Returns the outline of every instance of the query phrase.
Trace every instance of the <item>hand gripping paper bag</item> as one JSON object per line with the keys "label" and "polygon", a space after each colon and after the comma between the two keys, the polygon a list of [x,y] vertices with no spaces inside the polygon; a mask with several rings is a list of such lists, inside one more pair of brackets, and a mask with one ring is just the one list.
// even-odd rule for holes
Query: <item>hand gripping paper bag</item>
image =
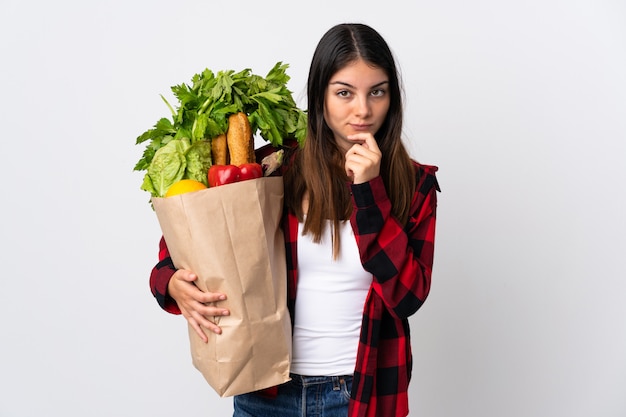
{"label": "hand gripping paper bag", "polygon": [[228,298],[218,304],[230,310],[230,315],[213,318],[223,330],[221,336],[205,330],[209,340],[205,344],[189,325],[189,333],[192,362],[215,391],[222,397],[237,395],[271,387],[288,381],[291,352],[291,326],[287,306],[286,271],[284,237],[280,227],[283,203],[283,183],[281,177],[258,178],[166,198],[153,197],[152,202],[173,262],[177,268],[191,270],[198,276],[197,285],[202,291],[223,292]]}

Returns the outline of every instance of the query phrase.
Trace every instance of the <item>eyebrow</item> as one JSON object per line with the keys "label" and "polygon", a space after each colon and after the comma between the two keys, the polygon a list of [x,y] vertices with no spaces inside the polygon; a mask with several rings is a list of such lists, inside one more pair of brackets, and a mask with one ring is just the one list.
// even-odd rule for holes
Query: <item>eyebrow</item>
{"label": "eyebrow", "polygon": [[[335,81],[328,84],[331,85],[341,85],[352,88],[356,88],[354,86],[348,83],[341,81]],[[369,87],[372,88],[376,88],[380,87],[385,84],[389,84],[389,82],[390,81],[386,80]]]}

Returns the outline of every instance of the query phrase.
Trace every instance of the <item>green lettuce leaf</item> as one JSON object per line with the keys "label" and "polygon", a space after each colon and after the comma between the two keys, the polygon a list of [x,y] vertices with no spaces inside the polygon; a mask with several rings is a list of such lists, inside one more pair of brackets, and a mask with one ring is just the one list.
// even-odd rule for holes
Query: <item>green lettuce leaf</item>
{"label": "green lettuce leaf", "polygon": [[187,151],[185,155],[186,159],[186,169],[185,178],[197,180],[208,186],[208,176],[207,178],[208,171],[212,163],[211,150],[211,142],[208,140],[202,140],[194,143]]}
{"label": "green lettuce leaf", "polygon": [[[161,148],[157,150],[147,170],[148,181],[144,177],[144,183],[141,187],[152,188],[152,190],[146,190],[151,192],[153,196],[159,197],[163,197],[171,185],[183,178],[187,165],[187,160],[185,155],[190,146],[188,139],[182,139],[171,141]],[[151,182],[151,187],[147,186],[147,182]]]}

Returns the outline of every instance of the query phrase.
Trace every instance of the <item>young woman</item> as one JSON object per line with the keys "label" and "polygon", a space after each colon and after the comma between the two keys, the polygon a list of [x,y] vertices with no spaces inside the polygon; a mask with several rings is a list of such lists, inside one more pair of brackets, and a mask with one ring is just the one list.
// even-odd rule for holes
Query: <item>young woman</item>
{"label": "young woman", "polygon": [[[436,167],[418,163],[410,158],[402,142],[402,93],[393,56],[385,40],[371,27],[361,24],[341,24],[331,28],[321,39],[313,56],[308,81],[308,131],[304,146],[287,148],[287,162],[282,170],[285,187],[285,205],[283,227],[287,248],[289,305],[293,326],[292,381],[270,390],[235,396],[234,403],[235,417],[320,415],[329,416],[406,416],[408,412],[408,384],[411,376],[412,362],[408,318],[420,308],[429,293],[433,258],[438,184],[435,175]],[[193,283],[196,278],[192,271],[175,270],[163,239],[160,245],[160,261],[151,273],[151,289],[160,305],[169,312],[182,314],[205,341],[204,329],[218,333],[222,330],[209,318],[229,314],[228,310],[205,304],[225,299],[227,294],[200,292]]]}

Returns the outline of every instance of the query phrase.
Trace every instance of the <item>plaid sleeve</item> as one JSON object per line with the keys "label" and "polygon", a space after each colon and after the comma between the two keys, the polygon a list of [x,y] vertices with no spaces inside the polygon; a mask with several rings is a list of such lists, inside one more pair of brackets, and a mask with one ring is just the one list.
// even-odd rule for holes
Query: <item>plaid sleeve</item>
{"label": "plaid sleeve", "polygon": [[152,294],[155,298],[160,306],[166,311],[173,314],[182,314],[175,300],[167,293],[167,289],[170,279],[176,270],[172,261],[165,241],[162,236],[159,245],[158,262],[152,270],[149,281]]}
{"label": "plaid sleeve", "polygon": [[391,214],[391,204],[382,180],[378,177],[366,183],[351,185],[354,209],[351,219],[364,268],[374,275],[373,289],[383,301],[387,310],[396,318],[407,318],[419,309],[429,293],[433,260],[438,183],[435,176],[436,166],[415,165],[419,176],[416,191],[412,201],[409,222],[402,226]]}
{"label": "plaid sleeve", "polygon": [[381,179],[377,178],[366,184],[352,185],[355,212],[351,219],[357,240],[363,265],[374,277],[365,307],[349,413],[353,417],[373,417],[383,415],[393,417],[403,417],[408,415],[408,385],[411,378],[412,366],[411,344],[408,317],[422,305],[429,291],[432,267],[438,184],[435,175],[436,167],[416,165],[419,174],[417,188],[412,201],[409,221],[402,227],[391,214],[391,205]]}

